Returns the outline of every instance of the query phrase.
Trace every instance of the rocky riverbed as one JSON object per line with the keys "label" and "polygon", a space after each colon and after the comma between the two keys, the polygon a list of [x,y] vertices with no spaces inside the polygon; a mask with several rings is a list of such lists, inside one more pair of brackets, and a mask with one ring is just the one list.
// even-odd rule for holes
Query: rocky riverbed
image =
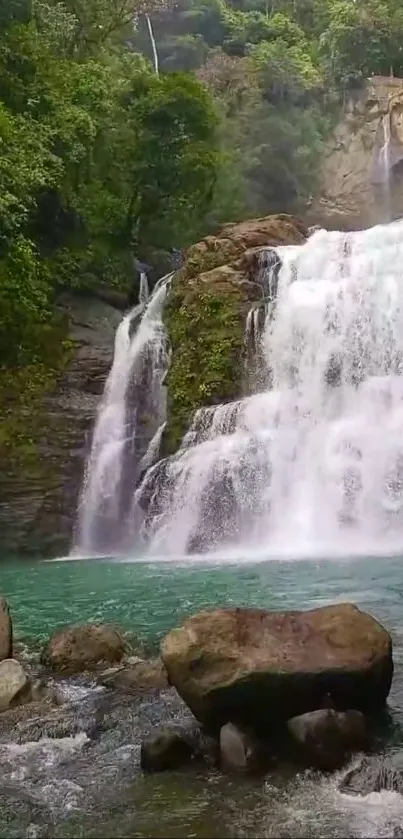
{"label": "rocky riverbed", "polygon": [[[384,754],[385,707],[393,672],[391,635],[373,618],[349,603],[300,612],[275,612],[244,608],[215,609],[196,614],[162,638],[161,655],[146,656],[145,650],[131,635],[110,624],[85,624],[56,631],[39,653],[29,655],[18,643],[12,649],[12,619],[4,600],[0,612],[0,751],[4,775],[0,790],[1,836],[109,836],[135,836],[191,835],[175,825],[179,809],[192,835],[228,836],[278,835],[266,827],[262,834],[263,809],[251,810],[256,790],[264,788],[277,813],[272,824],[280,836],[297,836],[298,820],[288,825],[285,803],[303,781],[304,795],[314,795],[315,784],[321,786],[326,819],[332,820],[334,837],[342,834],[335,825],[343,810],[335,818],[336,798],[359,802],[374,794],[391,795],[396,809],[403,789],[403,766],[397,754]],[[244,824],[235,828],[225,807],[215,813],[214,801],[235,785]],[[100,828],[99,815],[102,810],[108,829]],[[282,828],[279,822],[279,806],[283,797]],[[150,808],[154,808],[153,827],[149,823]],[[316,826],[310,836],[322,835]],[[165,815],[159,824],[158,807]]]}

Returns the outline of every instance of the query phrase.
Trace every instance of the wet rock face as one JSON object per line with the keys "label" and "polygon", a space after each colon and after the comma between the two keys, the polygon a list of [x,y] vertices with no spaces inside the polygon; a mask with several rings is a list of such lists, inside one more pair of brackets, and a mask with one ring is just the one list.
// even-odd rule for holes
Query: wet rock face
{"label": "wet rock face", "polygon": [[[369,80],[365,88],[352,95],[344,110],[336,127],[326,146],[319,188],[308,213],[310,220],[331,229],[362,229],[403,215],[403,134],[401,117],[403,104],[403,79],[374,77]],[[381,154],[386,132],[390,135],[389,158],[389,189]]]}
{"label": "wet rock face", "polygon": [[393,791],[403,795],[403,752],[398,752],[391,755],[380,755],[366,756],[361,759],[357,765],[347,772],[342,781],[340,787],[340,791],[347,794],[366,796],[373,792],[381,792],[382,790]]}
{"label": "wet rock face", "polygon": [[59,298],[60,310],[67,315],[70,326],[69,337],[73,342],[72,356],[54,392],[48,395],[44,405],[40,444],[34,468],[11,470],[2,469],[0,477],[0,519],[1,543],[3,551],[10,554],[35,553],[42,555],[65,555],[70,549],[85,461],[89,449],[92,430],[100,397],[112,362],[115,330],[122,317],[122,311],[99,299],[65,293]]}
{"label": "wet rock face", "polygon": [[306,612],[290,612],[280,613],[254,609],[218,609],[199,613],[190,618],[180,627],[171,631],[162,642],[161,653],[169,678],[198,720],[214,732],[229,721],[242,726],[252,726],[259,734],[275,729],[278,723],[322,707],[328,694],[335,710],[355,709],[367,712],[383,706],[389,693],[393,670],[391,638],[385,629],[369,615],[350,604],[340,604]]}
{"label": "wet rock face", "polygon": [[341,768],[351,754],[366,749],[369,744],[369,736],[365,717],[361,712],[354,710],[339,712],[332,709],[321,709],[296,717],[288,721],[288,730],[295,748],[296,756],[306,764],[324,770],[333,770]]}

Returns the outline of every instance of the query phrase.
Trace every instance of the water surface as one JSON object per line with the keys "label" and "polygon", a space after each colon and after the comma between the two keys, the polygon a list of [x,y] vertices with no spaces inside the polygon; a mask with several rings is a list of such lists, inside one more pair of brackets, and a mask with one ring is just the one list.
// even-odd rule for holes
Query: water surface
{"label": "water surface", "polygon": [[[172,773],[144,778],[139,771],[139,749],[142,736],[160,723],[187,719],[187,713],[172,691],[168,691],[158,701],[148,699],[136,704],[131,698],[109,700],[105,729],[95,742],[81,732],[71,736],[33,741],[11,732],[0,737],[2,776],[0,783],[0,837],[90,837],[276,837],[403,836],[403,799],[399,794],[383,792],[362,799],[345,796],[338,791],[339,776],[327,777],[310,773],[296,774],[283,766],[262,780],[225,777],[217,772]],[[306,608],[350,600],[382,621],[393,634],[396,670],[390,702],[390,724],[387,730],[386,748],[391,752],[401,750],[403,723],[403,558],[370,558],[363,559],[231,564],[138,562],[101,560],[42,563],[11,562],[0,565],[0,588],[10,601],[17,639],[34,646],[56,628],[75,621],[102,620],[115,622],[151,645],[157,644],[163,633],[196,610],[221,604],[259,606],[276,609]],[[91,714],[95,684],[82,679],[69,681],[64,689],[78,697],[77,714]]]}

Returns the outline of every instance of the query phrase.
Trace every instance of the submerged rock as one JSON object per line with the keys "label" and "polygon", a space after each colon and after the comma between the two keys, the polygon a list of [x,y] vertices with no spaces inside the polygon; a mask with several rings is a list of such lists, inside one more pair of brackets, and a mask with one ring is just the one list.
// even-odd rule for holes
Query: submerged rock
{"label": "submerged rock", "polygon": [[32,697],[31,680],[20,663],[13,659],[4,659],[0,664],[0,712],[5,711],[17,705],[26,703],[30,701]]}
{"label": "submerged rock", "polygon": [[389,693],[393,672],[391,636],[376,620],[353,605],[347,603],[301,612],[273,612],[248,608],[217,609],[196,614],[166,636],[161,644],[161,654],[171,682],[197,718],[215,732],[228,721],[252,727],[263,732],[275,729],[278,722],[323,707],[324,698],[328,693],[336,710],[356,709],[367,711],[383,706]]}
{"label": "submerged rock", "polygon": [[126,651],[126,644],[120,632],[113,626],[106,624],[86,624],[79,626],[72,626],[59,630],[49,641],[42,653],[41,662],[56,671],[71,674],[91,669],[105,662],[112,663],[121,661]]}
{"label": "submerged rock", "polygon": [[12,657],[12,647],[13,643],[12,628],[12,621],[9,608],[7,602],[3,597],[0,600],[0,662],[4,659],[8,659]]}
{"label": "submerged rock", "polygon": [[369,735],[366,721],[364,715],[360,711],[352,710],[338,712],[332,709],[321,709],[289,719],[287,727],[298,755],[307,764],[323,770],[332,770],[341,768],[349,756],[355,752],[365,749],[369,743]]}
{"label": "submerged rock", "polygon": [[189,740],[182,732],[168,729],[162,729],[154,735],[150,737],[141,744],[141,766],[144,771],[149,772],[159,772],[178,768],[191,760],[194,752],[193,744]]}
{"label": "submerged rock", "polygon": [[366,756],[361,759],[359,763],[347,772],[340,785],[340,790],[342,793],[366,796],[373,792],[379,792],[383,790],[393,791],[403,794],[403,753],[397,753],[389,756],[382,755]]}

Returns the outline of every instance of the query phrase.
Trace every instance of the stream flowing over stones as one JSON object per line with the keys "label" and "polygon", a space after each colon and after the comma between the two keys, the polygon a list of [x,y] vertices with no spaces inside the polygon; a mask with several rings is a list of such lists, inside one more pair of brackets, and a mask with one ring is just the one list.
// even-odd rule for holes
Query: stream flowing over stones
{"label": "stream flowing over stones", "polygon": [[[196,410],[177,452],[158,460],[165,423],[171,422],[166,410],[164,377],[169,365],[168,336],[164,327],[163,308],[176,275],[160,282],[140,314],[138,307],[125,317],[117,333],[114,363],[100,408],[82,499],[77,550],[86,553],[105,553],[138,548],[152,556],[235,550],[253,553],[293,554],[386,552],[401,544],[403,525],[403,291],[400,275],[403,252],[403,221],[353,233],[315,231],[304,244],[258,248],[248,274],[260,289],[260,299],[250,307],[244,323],[245,341],[253,338],[253,355],[260,367],[260,376],[254,376],[254,392],[237,400]],[[137,417],[150,410],[152,418],[146,434]],[[108,423],[108,417],[119,415],[119,422]]]}

